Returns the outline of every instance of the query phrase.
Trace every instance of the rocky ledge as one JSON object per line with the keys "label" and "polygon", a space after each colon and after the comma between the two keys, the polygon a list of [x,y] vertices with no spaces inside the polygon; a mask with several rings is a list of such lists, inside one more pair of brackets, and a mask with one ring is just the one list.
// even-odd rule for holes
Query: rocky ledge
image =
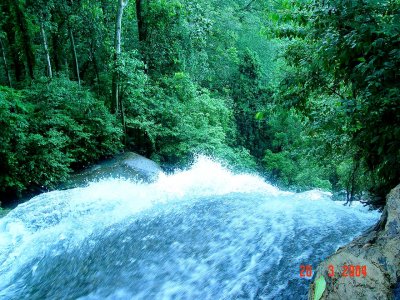
{"label": "rocky ledge", "polygon": [[126,152],[115,156],[98,164],[94,165],[83,171],[72,175],[68,181],[60,187],[64,189],[84,186],[91,182],[100,180],[106,178],[121,178],[141,180],[149,182],[155,180],[161,171],[160,166],[153,161],[133,152]]}
{"label": "rocky ledge", "polygon": [[[400,185],[399,185],[391,191],[387,197],[387,203],[380,220],[376,225],[361,236],[355,239],[349,244],[340,248],[332,255],[322,262],[318,267],[316,273],[315,280],[320,279],[322,275],[327,283],[324,291],[319,299],[400,299],[398,293],[400,277]],[[343,265],[366,266],[364,270],[365,278],[362,273],[359,277],[355,276],[342,276]],[[310,286],[308,299],[315,299],[316,280]],[[330,264],[335,268],[334,277],[329,277],[328,274]]]}

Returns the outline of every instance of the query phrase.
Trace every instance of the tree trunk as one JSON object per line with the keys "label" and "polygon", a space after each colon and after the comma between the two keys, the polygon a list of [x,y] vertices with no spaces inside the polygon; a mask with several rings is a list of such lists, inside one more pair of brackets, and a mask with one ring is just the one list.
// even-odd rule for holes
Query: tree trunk
{"label": "tree trunk", "polygon": [[142,55],[142,59],[145,65],[145,67],[144,71],[147,73],[148,69],[147,68],[148,63],[148,59],[146,55],[146,48],[145,43],[147,39],[147,30],[146,26],[144,13],[147,0],[136,0],[136,14],[137,22],[138,34],[139,46],[139,50]]}
{"label": "tree trunk", "polygon": [[56,74],[61,72],[61,66],[59,50],[59,41],[58,34],[55,34],[55,33],[51,35],[51,40],[53,58],[54,66]]}
{"label": "tree trunk", "polygon": [[356,180],[357,173],[360,166],[360,162],[358,157],[357,157],[353,164],[353,169],[352,167],[351,173],[346,189],[346,194],[347,192],[346,199],[346,204],[348,204],[354,201],[355,194],[356,190],[357,187],[355,186],[357,185]]}
{"label": "tree trunk", "polygon": [[72,54],[73,56],[73,67],[75,75],[75,77],[77,81],[79,86],[81,85],[80,74],[78,59],[77,54],[74,37],[70,19],[73,11],[74,1],[72,0],[66,0],[66,5],[69,6],[71,11],[68,12],[67,15],[66,19],[67,23],[67,28],[68,36],[70,41]]}
{"label": "tree trunk", "polygon": [[56,24],[57,24],[58,29],[56,32],[52,32],[50,36],[51,36],[51,46],[49,44],[49,48],[51,47],[51,51],[52,64],[53,70],[55,74],[58,74],[62,72],[62,58],[63,54],[62,51],[63,47],[62,42],[63,38],[58,34],[60,34],[60,30],[64,25],[65,21],[58,12],[53,12],[51,15],[51,23]]}
{"label": "tree trunk", "polygon": [[33,50],[31,36],[30,37],[28,25],[24,12],[21,9],[16,1],[15,0],[14,4],[16,15],[16,24],[18,25],[19,33],[21,37],[23,49],[25,54],[26,61],[29,75],[31,79],[34,79],[35,56]]}
{"label": "tree trunk", "polygon": [[94,50],[93,41],[92,41],[90,49],[90,56],[89,58],[93,65],[93,66],[95,73],[96,79],[96,83],[97,93],[99,94],[100,91],[99,90],[100,83],[99,70],[96,58],[96,53],[95,55],[96,50]]}
{"label": "tree trunk", "polygon": [[11,77],[9,71],[7,61],[6,55],[5,48],[3,44],[2,38],[0,38],[0,44],[2,51],[2,53],[4,65],[6,76],[8,80],[9,87],[12,87]]}
{"label": "tree trunk", "polygon": [[70,24],[68,27],[69,39],[70,39],[73,56],[74,62],[74,67],[76,78],[78,82],[78,85],[81,85],[80,75],[79,68],[78,60],[77,55],[74,39],[73,33]]}
{"label": "tree trunk", "polygon": [[46,35],[45,33],[43,21],[41,21],[40,24],[42,39],[44,49],[45,53],[47,68],[47,74],[49,78],[52,78],[52,70],[50,57],[49,52]]}
{"label": "tree trunk", "polygon": [[64,59],[64,63],[65,73],[69,75],[70,74],[69,65],[68,59],[66,55]]}
{"label": "tree trunk", "polygon": [[144,0],[136,0],[136,14],[137,20],[138,32],[139,42],[142,42],[146,40],[146,36],[147,34],[144,19],[144,15],[143,11],[144,7]]}
{"label": "tree trunk", "polygon": [[10,68],[13,72],[15,80],[17,83],[23,80],[23,76],[24,66],[23,62],[22,62],[16,46],[16,38],[15,33],[7,27],[5,29],[7,38],[7,42],[9,46],[9,53],[11,57],[11,61]]}
{"label": "tree trunk", "polygon": [[123,11],[127,4],[128,4],[128,0],[124,1],[122,0],[118,0],[118,7],[116,19],[115,39],[114,44],[115,49],[114,56],[114,69],[112,81],[112,95],[111,108],[111,112],[119,115],[121,113],[121,109],[119,93],[119,75],[117,69],[117,65],[120,53],[121,53],[121,39],[122,23],[122,19]]}
{"label": "tree trunk", "polygon": [[120,112],[121,122],[123,129],[123,144],[126,145],[127,143],[126,125],[125,117],[125,113],[124,104],[121,97],[119,98],[120,104]]}
{"label": "tree trunk", "polygon": [[252,4],[257,1],[255,0],[251,0],[249,3],[239,10],[244,11],[245,11],[250,9]]}
{"label": "tree trunk", "polygon": [[104,26],[108,27],[107,26],[109,22],[108,13],[108,8],[107,10],[109,3],[108,5],[108,0],[101,0],[101,4],[100,7],[102,11],[103,15],[103,20]]}

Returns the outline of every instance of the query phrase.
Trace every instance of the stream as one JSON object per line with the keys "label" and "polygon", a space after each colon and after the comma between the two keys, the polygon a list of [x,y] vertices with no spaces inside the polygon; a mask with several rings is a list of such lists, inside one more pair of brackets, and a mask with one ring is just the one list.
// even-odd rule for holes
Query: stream
{"label": "stream", "polygon": [[300,278],[300,265],[311,265],[314,271],[319,262],[374,224],[381,216],[357,203],[349,207],[331,200],[330,194],[315,190],[301,193],[284,192],[255,175],[234,173],[209,158],[199,157],[189,169],[169,175],[161,174],[155,182],[147,183],[115,178],[110,178],[91,183],[87,187],[44,193],[20,205],[0,221],[0,299],[306,299],[311,278]]}

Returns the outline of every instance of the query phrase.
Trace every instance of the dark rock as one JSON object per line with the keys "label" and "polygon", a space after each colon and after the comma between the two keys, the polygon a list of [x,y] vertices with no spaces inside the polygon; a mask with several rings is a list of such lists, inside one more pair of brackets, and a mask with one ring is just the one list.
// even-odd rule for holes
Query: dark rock
{"label": "dark rock", "polygon": [[125,153],[117,155],[111,159],[104,161],[76,174],[72,175],[68,181],[60,187],[65,189],[68,188],[81,187],[86,185],[90,182],[97,181],[106,178],[122,178],[147,181],[145,182],[150,182],[156,179],[161,171],[162,171],[158,164],[138,154],[131,152],[125,152]]}
{"label": "dark rock", "polygon": [[[400,276],[400,184],[389,193],[386,206],[379,221],[376,226],[354,240],[349,244],[340,248],[332,255],[325,260],[318,266],[315,279],[324,276],[326,283],[326,288],[321,299],[393,299],[397,297],[398,293],[396,290]],[[366,266],[367,276],[353,277],[348,276],[346,277],[342,276],[343,265]],[[308,299],[314,299],[315,282],[310,285]],[[328,268],[330,265],[334,266],[335,273],[334,277],[328,277]]]}

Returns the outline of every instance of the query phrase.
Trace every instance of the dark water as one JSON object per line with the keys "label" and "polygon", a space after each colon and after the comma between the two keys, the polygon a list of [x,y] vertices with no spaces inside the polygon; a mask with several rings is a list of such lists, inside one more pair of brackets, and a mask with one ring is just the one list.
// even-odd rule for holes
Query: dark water
{"label": "dark water", "polygon": [[394,300],[400,300],[400,281],[399,281],[396,286],[393,292]]}
{"label": "dark water", "polygon": [[378,213],[368,211],[360,206],[348,208],[330,200],[326,194],[316,191],[297,194],[282,192],[254,176],[233,174],[209,160],[202,158],[188,171],[162,177],[154,184],[145,184],[111,179],[80,189],[43,194],[22,205],[0,221],[0,299],[306,299],[310,279],[299,277],[300,265],[311,265],[315,268],[321,260],[378,220]]}

